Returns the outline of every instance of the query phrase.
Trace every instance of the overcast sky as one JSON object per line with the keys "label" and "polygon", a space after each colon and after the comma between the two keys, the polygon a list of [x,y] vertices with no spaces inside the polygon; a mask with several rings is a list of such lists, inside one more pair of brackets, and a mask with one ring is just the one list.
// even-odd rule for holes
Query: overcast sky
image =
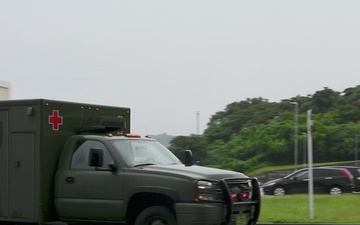
{"label": "overcast sky", "polygon": [[205,129],[210,117],[233,102],[255,97],[262,97],[276,102],[299,95],[305,96],[327,87],[337,91],[360,85],[360,1],[315,1],[237,1],[185,0],[180,1],[158,0],[128,1],[112,0],[102,1],[80,0],[44,1],[20,1],[0,0],[0,79],[11,83],[11,99],[44,98],[107,105],[124,106],[132,108],[132,133],[153,134],[187,135],[196,133],[198,120],[201,134]]}

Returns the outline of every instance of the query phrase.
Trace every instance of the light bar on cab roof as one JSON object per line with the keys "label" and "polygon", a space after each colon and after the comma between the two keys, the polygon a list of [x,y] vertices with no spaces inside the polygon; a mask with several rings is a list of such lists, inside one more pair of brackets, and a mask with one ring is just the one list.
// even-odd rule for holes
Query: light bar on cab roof
{"label": "light bar on cab roof", "polygon": [[129,133],[125,135],[126,137],[137,138],[141,138],[141,135],[137,134],[133,134]]}

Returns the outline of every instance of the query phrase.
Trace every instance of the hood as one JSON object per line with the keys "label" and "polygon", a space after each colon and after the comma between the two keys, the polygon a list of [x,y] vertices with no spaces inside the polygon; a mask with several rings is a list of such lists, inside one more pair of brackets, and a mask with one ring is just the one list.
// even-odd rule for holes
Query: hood
{"label": "hood", "polygon": [[268,181],[261,186],[266,186],[272,183],[276,183],[280,182],[284,180],[284,178],[280,178],[276,179]]}
{"label": "hood", "polygon": [[182,163],[177,165],[165,165],[167,166],[154,165],[136,168],[140,171],[145,172],[162,174],[172,176],[179,176],[191,178],[196,179],[210,179],[217,180],[225,178],[247,178],[247,176],[242,173],[237,172],[233,171],[219,169],[207,167],[193,165],[193,166],[186,167]]}

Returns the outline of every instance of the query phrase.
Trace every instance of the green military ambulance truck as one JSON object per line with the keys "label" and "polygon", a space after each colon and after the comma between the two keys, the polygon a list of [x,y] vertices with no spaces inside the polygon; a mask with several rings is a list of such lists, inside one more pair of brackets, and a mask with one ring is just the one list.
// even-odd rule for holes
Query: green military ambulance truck
{"label": "green military ambulance truck", "polygon": [[259,216],[260,208],[260,192],[257,180],[241,173],[192,165],[192,154],[187,150],[184,164],[155,139],[130,134],[130,108],[118,107],[40,99],[0,101],[0,224],[17,224],[86,223],[142,225],[184,225],[207,224],[216,225],[235,224],[236,218],[240,217],[245,224],[255,224]]}

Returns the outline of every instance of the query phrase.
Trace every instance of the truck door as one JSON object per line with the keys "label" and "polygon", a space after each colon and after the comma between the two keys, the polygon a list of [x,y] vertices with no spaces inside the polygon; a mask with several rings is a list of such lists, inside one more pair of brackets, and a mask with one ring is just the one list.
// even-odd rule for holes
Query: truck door
{"label": "truck door", "polygon": [[60,172],[57,177],[60,181],[61,196],[57,196],[56,205],[61,218],[70,219],[82,219],[108,221],[124,221],[124,212],[126,211],[124,207],[123,184],[123,177],[121,173],[117,172],[95,170],[95,168],[88,165],[89,154],[91,147],[102,148],[104,155],[103,161],[104,167],[108,167],[109,163],[114,163],[113,157],[103,143],[93,140],[78,140],[75,146],[74,152],[71,158],[70,164],[68,169]]}

